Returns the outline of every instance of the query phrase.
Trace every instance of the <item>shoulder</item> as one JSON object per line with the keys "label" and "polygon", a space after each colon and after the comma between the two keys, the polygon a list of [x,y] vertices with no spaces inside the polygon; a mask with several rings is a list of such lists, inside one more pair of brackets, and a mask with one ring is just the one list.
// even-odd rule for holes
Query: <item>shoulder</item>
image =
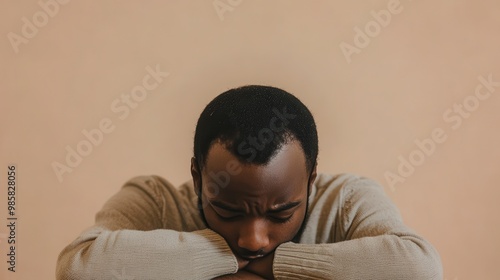
{"label": "shoulder", "polygon": [[171,197],[175,198],[178,196],[178,192],[176,188],[168,181],[162,177],[157,175],[142,175],[140,176],[136,176],[130,179],[123,184],[120,191],[117,195],[128,199],[145,200],[152,202],[158,206],[161,206],[165,200],[165,197]]}
{"label": "shoulder", "polygon": [[141,192],[145,195],[149,196],[153,199],[156,200],[160,199],[161,200],[167,197],[179,199],[180,198],[191,198],[195,195],[194,191],[192,187],[192,182],[188,181],[182,184],[178,187],[174,186],[173,184],[163,177],[158,175],[144,175],[138,176],[132,178],[125,183],[122,188],[125,189],[135,189],[136,192]]}
{"label": "shoulder", "polygon": [[342,173],[336,175],[320,174],[315,182],[313,190],[316,193],[311,193],[310,203],[315,203],[320,207],[334,207],[344,212],[355,210],[360,208],[360,206],[377,208],[379,209],[383,207],[390,208],[395,208],[392,202],[386,194],[382,186],[376,181],[370,178],[350,173]]}
{"label": "shoulder", "polygon": [[194,191],[192,180],[185,181],[180,186],[175,186],[162,176],[154,175],[143,175],[134,177],[125,183],[123,187],[124,189],[129,188],[134,188],[153,199],[153,200],[165,203],[173,199],[187,206],[196,207],[197,197]]}
{"label": "shoulder", "polygon": [[319,173],[311,189],[309,200],[308,219],[306,228],[301,242],[305,243],[328,242],[336,242],[345,240],[345,232],[344,228],[347,227],[353,216],[357,215],[358,211],[367,212],[372,211],[377,204],[385,204],[391,202],[385,196],[384,190],[379,183],[369,178],[350,173],[331,174]]}
{"label": "shoulder", "polygon": [[349,173],[332,174],[320,173],[315,180],[311,194],[313,201],[325,196],[334,197],[343,200],[356,194],[357,193],[383,193],[384,191],[380,184],[375,180],[355,174]]}
{"label": "shoulder", "polygon": [[157,216],[162,220],[165,228],[187,231],[197,230],[205,227],[197,206],[198,201],[191,180],[183,183],[177,187],[163,177],[156,175],[148,175],[146,176],[136,176],[126,182],[119,193],[121,199],[115,201],[122,205],[135,205],[138,212],[148,209],[153,212],[157,212]]}

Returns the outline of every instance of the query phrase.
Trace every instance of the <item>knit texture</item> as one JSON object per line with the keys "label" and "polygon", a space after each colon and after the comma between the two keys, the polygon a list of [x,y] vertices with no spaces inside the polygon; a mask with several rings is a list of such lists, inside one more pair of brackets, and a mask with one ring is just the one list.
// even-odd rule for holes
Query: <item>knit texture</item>
{"label": "knit texture", "polygon": [[[84,232],[59,254],[56,271],[57,279],[208,279],[237,272],[237,261],[226,242],[221,236],[206,227],[197,208],[197,200],[191,180],[177,188],[159,176],[142,176],[134,178],[125,184],[118,193],[109,199],[97,214],[95,225]],[[350,174],[329,175],[319,174],[311,189],[307,222],[299,243],[285,242],[276,249],[273,270],[276,279],[423,279],[427,280],[442,279],[442,267],[440,258],[433,246],[404,224],[397,209],[376,181]]]}

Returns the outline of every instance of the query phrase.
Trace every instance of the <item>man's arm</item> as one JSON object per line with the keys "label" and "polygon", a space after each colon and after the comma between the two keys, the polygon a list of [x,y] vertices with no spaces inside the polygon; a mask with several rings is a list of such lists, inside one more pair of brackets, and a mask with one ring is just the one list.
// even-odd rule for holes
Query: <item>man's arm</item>
{"label": "man's arm", "polygon": [[190,199],[181,193],[167,182],[158,177],[137,177],[126,184],[119,192],[106,202],[103,208],[96,216],[96,225],[85,231],[61,252],[57,265],[57,279],[129,279],[128,277],[136,279],[208,279],[227,274],[234,273],[238,270],[238,263],[224,239],[213,231],[205,229],[192,206]]}
{"label": "man's arm", "polygon": [[303,279],[307,278],[326,279],[442,279],[442,268],[439,255],[432,245],[403,224],[399,212],[377,183],[365,178],[359,178],[342,187],[340,191],[340,198],[336,202],[325,200],[323,210],[330,209],[332,203],[340,203],[339,212],[328,214],[336,216],[335,228],[331,228],[330,235],[337,234],[340,242],[325,244],[296,244],[291,242],[280,245],[276,251],[273,268],[274,276],[278,279]]}

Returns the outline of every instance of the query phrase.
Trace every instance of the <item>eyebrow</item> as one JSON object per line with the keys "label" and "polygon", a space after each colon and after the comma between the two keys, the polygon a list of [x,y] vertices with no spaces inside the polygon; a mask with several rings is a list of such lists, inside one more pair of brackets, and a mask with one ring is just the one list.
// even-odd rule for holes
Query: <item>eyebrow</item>
{"label": "eyebrow", "polygon": [[[303,202],[301,201],[293,201],[295,202],[290,202],[279,205],[277,208],[268,210],[267,213],[277,213],[291,209],[297,206]],[[219,201],[210,201],[211,204],[217,207],[227,211],[239,213],[244,213],[244,211],[240,209],[234,208],[223,203]]]}

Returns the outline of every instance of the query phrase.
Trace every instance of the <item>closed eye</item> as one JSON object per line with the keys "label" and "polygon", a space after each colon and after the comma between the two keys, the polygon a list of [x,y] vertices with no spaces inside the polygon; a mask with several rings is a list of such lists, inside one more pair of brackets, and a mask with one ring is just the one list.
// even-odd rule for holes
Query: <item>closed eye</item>
{"label": "closed eye", "polygon": [[[275,223],[286,223],[290,221],[293,216],[293,214],[287,217],[279,217],[269,216],[268,219]],[[227,221],[234,221],[242,217],[242,215],[226,216],[222,215],[215,211],[214,211],[218,217],[219,218],[222,220]]]}
{"label": "closed eye", "polygon": [[211,206],[213,210],[219,219],[220,218],[221,220],[230,221],[235,220],[243,216],[243,214],[239,212],[230,211],[222,208],[218,206],[215,206],[211,204]]}
{"label": "closed eye", "polygon": [[228,215],[230,216],[223,215],[219,213],[216,211],[214,211],[219,218],[226,221],[233,221],[241,217],[243,216],[241,215]]}
{"label": "closed eye", "polygon": [[279,223],[285,223],[290,221],[293,216],[293,214],[292,214],[287,217],[283,217],[269,216],[269,219],[274,222]]}
{"label": "closed eye", "polygon": [[[272,210],[269,210],[267,214],[267,219],[275,223],[285,223],[290,221],[293,216],[293,211],[290,215],[291,209],[296,208],[302,202],[294,202],[283,205],[282,206]],[[226,221],[234,221],[245,216],[244,211],[237,209],[233,209],[215,201],[210,203],[211,207],[219,219]]]}

